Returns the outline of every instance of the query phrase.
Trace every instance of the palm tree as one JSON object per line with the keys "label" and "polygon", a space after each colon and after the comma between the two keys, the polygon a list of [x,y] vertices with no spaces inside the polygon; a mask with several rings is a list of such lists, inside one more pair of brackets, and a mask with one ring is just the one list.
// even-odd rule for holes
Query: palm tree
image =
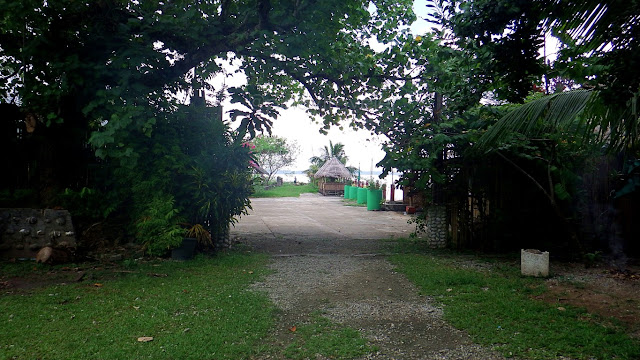
{"label": "palm tree", "polygon": [[333,157],[336,157],[341,162],[346,165],[348,158],[344,150],[344,144],[340,143],[333,144],[331,140],[329,142],[329,146],[324,146],[321,156],[313,156],[308,160],[313,164],[318,165],[319,168],[327,161]]}
{"label": "palm tree", "polygon": [[[554,0],[540,3],[545,9],[546,18],[541,19],[542,30],[557,36],[564,46],[560,51],[561,62],[570,69],[590,69],[594,73],[587,77],[583,70],[578,70],[577,77],[591,84],[584,89],[552,94],[522,105],[505,116],[489,131],[483,136],[477,145],[485,150],[498,144],[510,130],[533,136],[542,131],[555,129],[561,131],[582,131],[586,135],[597,133],[596,141],[606,145],[609,151],[618,152],[624,149],[637,149],[640,144],[640,118],[637,103],[640,96],[640,72],[635,64],[640,63],[640,5],[636,2],[629,3],[618,0]],[[583,140],[589,139],[594,140],[592,136],[584,136]]]}

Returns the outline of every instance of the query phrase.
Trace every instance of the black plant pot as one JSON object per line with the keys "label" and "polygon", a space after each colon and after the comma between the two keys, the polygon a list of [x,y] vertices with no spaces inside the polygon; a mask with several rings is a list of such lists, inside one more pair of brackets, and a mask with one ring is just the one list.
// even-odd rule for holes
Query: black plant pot
{"label": "black plant pot", "polygon": [[181,246],[172,250],[172,260],[188,260],[193,258],[195,251],[197,243],[197,238],[183,238]]}

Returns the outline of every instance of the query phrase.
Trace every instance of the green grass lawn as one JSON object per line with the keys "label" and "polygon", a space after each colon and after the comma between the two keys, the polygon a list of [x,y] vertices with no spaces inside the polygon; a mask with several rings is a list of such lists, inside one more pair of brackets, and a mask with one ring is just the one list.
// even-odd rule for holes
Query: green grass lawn
{"label": "green grass lawn", "polygon": [[[334,323],[318,314],[312,314],[308,323],[301,324],[290,344],[280,344],[274,340],[278,312],[265,294],[249,290],[249,285],[260,280],[267,272],[268,256],[237,252],[224,253],[212,258],[201,256],[192,261],[180,262],[165,260],[126,260],[117,265],[104,266],[97,263],[53,267],[26,262],[12,264],[0,262],[0,280],[20,277],[33,280],[77,273],[71,269],[79,265],[85,273],[83,281],[26,290],[3,288],[0,293],[0,359],[245,359],[255,357],[289,358],[296,359],[315,358],[316,354],[335,359],[349,359],[372,351],[358,331]],[[151,342],[139,342],[140,337],[153,337]]]}
{"label": "green grass lawn", "polygon": [[432,296],[443,306],[445,319],[458,328],[466,330],[476,342],[491,346],[508,357],[516,356],[528,359],[555,359],[561,356],[578,359],[640,359],[640,342],[627,336],[617,322],[611,319],[603,319],[587,313],[583,309],[557,304],[548,304],[531,297],[545,291],[544,280],[520,276],[518,267],[504,265],[481,271],[471,268],[463,268],[455,264],[455,256],[445,256],[441,253],[415,252],[414,250],[391,256],[392,261],[413,282],[418,285],[422,294]]}
{"label": "green grass lawn", "polygon": [[312,184],[301,185],[290,183],[284,183],[283,186],[278,187],[274,187],[268,190],[264,190],[264,186],[256,186],[254,192],[251,196],[253,198],[264,198],[287,197],[299,197],[303,193],[317,193],[318,190],[317,187]]}
{"label": "green grass lawn", "polygon": [[[247,290],[248,285],[265,274],[266,257],[255,255],[229,254],[212,258],[201,257],[189,262],[157,261],[135,264],[130,261],[126,271],[97,270],[86,276],[88,281],[18,292],[12,295],[0,294],[0,335],[0,359],[139,359],[143,358],[190,359],[232,359],[247,358],[264,350],[261,344],[274,325],[273,307],[265,295]],[[139,342],[138,337],[154,337],[151,342]],[[43,271],[39,266],[26,271]]]}

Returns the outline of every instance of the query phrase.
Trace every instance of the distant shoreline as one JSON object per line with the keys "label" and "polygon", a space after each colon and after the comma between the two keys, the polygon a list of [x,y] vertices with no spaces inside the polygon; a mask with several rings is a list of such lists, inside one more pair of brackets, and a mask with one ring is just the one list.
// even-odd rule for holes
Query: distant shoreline
{"label": "distant shoreline", "polygon": [[[281,170],[275,173],[274,177],[281,177],[284,182],[291,183],[295,182],[300,183],[309,183],[310,181],[307,175],[302,171]],[[362,171],[359,178],[363,181],[369,181],[373,175],[373,181],[379,181],[380,184],[387,184],[387,189],[391,189],[391,181],[392,177],[390,173],[384,178],[380,180],[379,175],[382,173],[379,171],[374,171],[372,176],[369,171]],[[401,189],[395,189],[395,199],[400,201],[403,197],[403,193]],[[394,173],[393,178],[394,182],[399,179],[401,173]],[[389,192],[387,192],[387,199],[391,198]],[[357,172],[355,176],[357,177]]]}

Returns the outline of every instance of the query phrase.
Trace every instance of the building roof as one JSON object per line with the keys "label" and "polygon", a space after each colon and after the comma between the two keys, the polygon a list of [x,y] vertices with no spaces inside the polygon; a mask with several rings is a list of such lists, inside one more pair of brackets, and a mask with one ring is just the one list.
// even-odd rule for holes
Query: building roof
{"label": "building roof", "polygon": [[317,178],[325,177],[338,178],[351,178],[352,176],[351,172],[335,157],[331,157],[315,174],[314,177]]}

